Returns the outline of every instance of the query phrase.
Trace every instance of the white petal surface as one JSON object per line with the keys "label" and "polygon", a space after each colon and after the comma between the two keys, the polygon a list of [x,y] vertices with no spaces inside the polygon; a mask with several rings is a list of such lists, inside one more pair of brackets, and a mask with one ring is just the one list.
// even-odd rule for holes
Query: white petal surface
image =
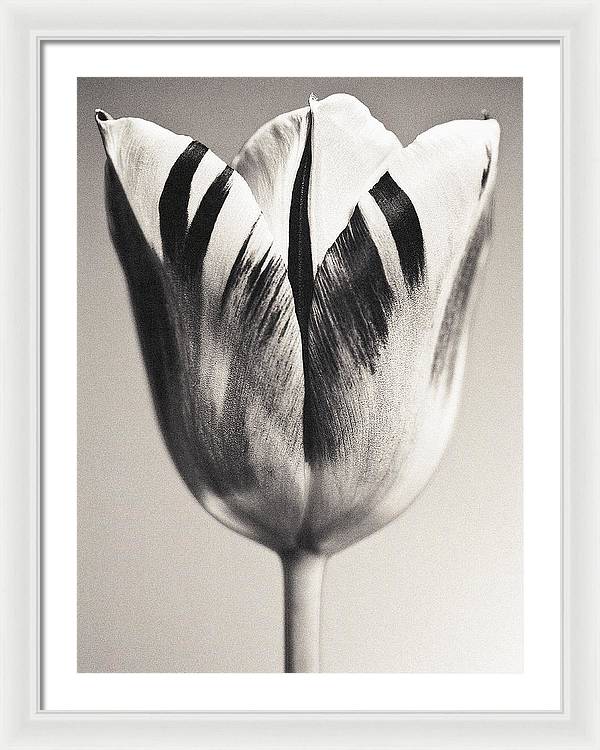
{"label": "white petal surface", "polygon": [[162,248],[158,218],[158,204],[162,190],[171,168],[178,157],[192,140],[189,136],[176,135],[154,123],[142,119],[129,117],[114,119],[99,109],[96,117],[106,152],[113,165],[141,228],[150,245],[161,258]]}
{"label": "white petal surface", "polygon": [[402,148],[398,138],[383,126],[358,99],[346,94],[336,94],[319,101],[311,101],[313,158],[310,187],[309,210],[314,272],[323,260],[325,253],[348,223],[355,207],[362,195],[368,191],[385,170],[387,160]]}
{"label": "white petal surface", "polygon": [[[414,142],[391,158],[385,167],[392,177],[410,197],[418,215],[424,239],[429,285],[437,285],[454,275],[448,272],[448,265],[462,255],[473,224],[494,185],[500,134],[498,123],[492,119],[455,121],[436,126],[418,136]],[[485,185],[482,191],[482,177],[486,174]]]}
{"label": "white petal surface", "polygon": [[247,142],[232,163],[233,168],[246,180],[267,220],[273,236],[275,249],[287,263],[290,207],[292,192],[298,168],[304,148],[308,131],[308,106],[279,116],[262,126]]}

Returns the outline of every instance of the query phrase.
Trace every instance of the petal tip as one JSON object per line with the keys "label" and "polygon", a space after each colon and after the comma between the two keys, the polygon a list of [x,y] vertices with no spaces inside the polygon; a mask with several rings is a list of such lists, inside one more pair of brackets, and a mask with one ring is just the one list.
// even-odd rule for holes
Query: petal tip
{"label": "petal tip", "polygon": [[491,141],[495,148],[497,148],[499,143],[501,130],[499,122],[493,118],[489,116],[484,120],[486,125],[490,128],[491,136]]}
{"label": "petal tip", "polygon": [[480,112],[482,122],[483,121],[495,131],[499,134],[500,130],[500,126],[497,120],[492,116],[487,108],[483,108]]}
{"label": "petal tip", "polygon": [[99,109],[95,109],[95,120],[98,127],[101,133],[104,133],[106,127],[106,123],[113,120],[114,118],[104,110],[97,108]]}

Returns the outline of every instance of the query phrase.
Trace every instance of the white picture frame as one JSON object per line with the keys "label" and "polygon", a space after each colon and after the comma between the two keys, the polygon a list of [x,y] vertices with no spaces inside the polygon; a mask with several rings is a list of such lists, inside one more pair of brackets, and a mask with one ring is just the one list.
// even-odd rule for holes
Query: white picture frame
{"label": "white picture frame", "polygon": [[[145,3],[135,0],[65,4],[52,0],[39,4],[18,1],[1,3],[2,105],[1,253],[1,444],[3,493],[1,638],[2,747],[175,747],[239,748],[260,747],[305,748],[413,747],[600,748],[599,554],[598,455],[600,446],[599,361],[597,353],[600,313],[597,297],[600,275],[597,259],[600,222],[598,216],[600,140],[599,79],[600,8],[596,2],[514,3],[505,2],[345,3],[330,2],[228,3]],[[505,713],[318,713],[60,712],[40,711],[40,601],[44,591],[40,557],[40,369],[39,96],[40,45],[44,39],[109,39],[306,39],[559,40],[562,49],[563,95],[563,703],[562,711]]]}

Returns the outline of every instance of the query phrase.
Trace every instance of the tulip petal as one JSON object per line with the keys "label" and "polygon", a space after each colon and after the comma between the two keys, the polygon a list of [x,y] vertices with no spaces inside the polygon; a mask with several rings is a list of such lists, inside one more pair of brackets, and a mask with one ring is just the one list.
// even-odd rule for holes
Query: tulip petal
{"label": "tulip petal", "polygon": [[304,152],[309,126],[309,107],[305,107],[277,117],[264,125],[252,136],[232,162],[232,166],[246,181],[265,216],[273,236],[275,249],[287,260],[291,199],[297,172]]}
{"label": "tulip petal", "polygon": [[170,285],[159,260],[143,233],[111,161],[107,159],[105,173],[107,213],[111,237],[124,271],[157,417],[168,449],[180,473],[190,488],[196,488],[202,480],[198,470],[203,464],[201,447],[198,443],[193,415],[189,408],[191,401],[190,387],[185,359],[184,333],[175,313],[177,305]]}
{"label": "tulip petal", "polygon": [[274,249],[265,220],[261,216],[238,252],[231,267],[214,318],[207,314],[201,321],[198,339],[204,354],[198,374],[207,394],[201,405],[199,419],[209,432],[213,463],[223,474],[218,497],[228,499],[223,512],[236,516],[247,514],[258,521],[271,540],[270,546],[282,550],[293,547],[295,534],[303,516],[305,501],[304,473],[305,469],[302,435],[302,414],[304,394],[301,342],[285,265]]}
{"label": "tulip petal", "polygon": [[188,487],[210,512],[232,528],[277,550],[292,548],[305,505],[302,409],[304,394],[301,342],[286,265],[274,248],[272,235],[244,179],[200,143],[141,120],[99,120],[107,153],[107,204],[111,234],[126,276],[157,415],[169,451]]}
{"label": "tulip petal", "polygon": [[306,418],[313,440],[307,443],[311,474],[309,500],[300,535],[304,545],[332,552],[360,539],[396,517],[422,490],[442,455],[457,405],[474,286],[486,252],[493,185],[495,180],[499,130],[496,122],[450,122],[424,134],[408,147],[395,151],[385,164],[385,171],[359,201],[349,223],[330,248],[316,274],[309,327]]}
{"label": "tulip petal", "polygon": [[385,171],[385,165],[392,155],[403,149],[397,137],[383,126],[357,98],[346,94],[336,94],[319,101],[311,101],[313,154],[310,190],[310,218],[313,264],[315,271],[322,262],[326,253],[347,225],[360,198],[372,187]]}
{"label": "tulip petal", "polygon": [[[226,165],[211,152],[187,136],[177,135],[151,122],[137,118],[124,118],[114,119],[99,110],[96,117],[107,155],[114,167],[134,215],[147,242],[159,258],[163,259],[163,241],[160,220],[161,213],[159,206],[165,185],[174,166],[184,153],[189,155],[187,199],[181,197],[178,217],[171,217],[174,232],[178,231],[178,223],[185,222],[194,216],[199,198]],[[180,190],[170,190],[175,200]],[[202,169],[197,169],[201,155]],[[195,158],[189,151],[195,148]]]}
{"label": "tulip petal", "polygon": [[344,94],[336,94],[319,101],[311,95],[309,106],[280,116],[262,126],[245,145],[233,162],[234,168],[246,179],[272,230],[276,245],[286,257],[291,226],[295,218],[291,216],[292,196],[300,169],[307,169],[302,163],[308,138],[312,154],[305,181],[308,186],[307,205],[312,253],[312,272],[314,276],[328,249],[348,223],[359,199],[381,176],[385,162],[401,145],[397,138],[369,113],[368,108],[354,97]]}

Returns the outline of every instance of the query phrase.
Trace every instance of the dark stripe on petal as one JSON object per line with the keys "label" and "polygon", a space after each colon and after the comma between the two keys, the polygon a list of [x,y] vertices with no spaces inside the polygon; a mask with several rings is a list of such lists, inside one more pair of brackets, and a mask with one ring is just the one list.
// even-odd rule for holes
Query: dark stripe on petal
{"label": "dark stripe on petal", "polygon": [[477,272],[482,251],[491,234],[491,206],[488,206],[482,214],[468,242],[467,248],[462,259],[449,296],[447,301],[434,352],[431,371],[431,382],[439,381],[442,373],[446,372],[448,385],[452,383],[460,342],[466,331],[466,317],[472,288]]}
{"label": "dark stripe on petal", "polygon": [[385,217],[396,245],[403,275],[409,293],[423,283],[425,274],[425,257],[422,231],[417,213],[408,195],[401,189],[387,171],[370,191],[372,196]]}
{"label": "dark stripe on petal", "polygon": [[296,315],[300,329],[305,386],[304,431],[305,452],[310,451],[311,437],[306,415],[311,410],[307,402],[309,377],[308,354],[308,331],[313,295],[313,276],[312,255],[308,207],[312,154],[311,136],[312,132],[312,117],[310,109],[308,113],[306,141],[295,179],[291,198],[289,222],[288,257],[288,275],[293,296]]}
{"label": "dark stripe on petal", "polygon": [[201,273],[204,259],[206,254],[211,235],[218,217],[231,188],[233,171],[231,167],[227,166],[212,183],[203,197],[189,228],[184,244],[183,251],[178,267],[179,274],[186,280],[197,279]]}
{"label": "dark stripe on petal", "polygon": [[310,229],[308,215],[308,203],[312,158],[311,135],[312,126],[310,111],[309,114],[305,147],[298,168],[293,188],[291,199],[289,222],[288,275],[292,291],[304,349],[311,307],[313,290],[313,274]]}
{"label": "dark stripe on petal", "polygon": [[481,197],[486,186],[490,170],[491,164],[492,155],[491,148],[486,143],[486,148],[487,164],[482,174],[481,184],[479,197]]}
{"label": "dark stripe on petal", "polygon": [[306,447],[308,460],[333,460],[344,448],[344,441],[349,438],[339,426],[352,409],[352,405],[345,402],[349,396],[349,386],[356,379],[360,379],[366,371],[373,373],[377,370],[378,358],[387,341],[394,297],[383,267],[380,256],[361,211],[357,206],[347,226],[327,253],[316,275],[314,296],[309,335],[309,351],[308,408],[305,407],[305,432],[310,438]]}
{"label": "dark stripe on petal", "polygon": [[190,406],[193,402],[189,379],[189,364],[186,357],[186,337],[178,315],[178,307],[164,267],[155,252],[148,244],[135,216],[112,164],[107,160],[105,176],[107,211],[111,236],[126,277],[139,339],[158,419],[165,442],[176,465],[192,492],[201,482],[199,470],[205,463],[198,430]]}
{"label": "dark stripe on petal", "polygon": [[197,141],[192,141],[177,159],[173,166],[165,183],[159,202],[159,213],[160,229],[163,248],[163,256],[172,260],[181,253],[187,231],[188,217],[188,205],[192,180],[197,168],[208,149],[201,143]]}

